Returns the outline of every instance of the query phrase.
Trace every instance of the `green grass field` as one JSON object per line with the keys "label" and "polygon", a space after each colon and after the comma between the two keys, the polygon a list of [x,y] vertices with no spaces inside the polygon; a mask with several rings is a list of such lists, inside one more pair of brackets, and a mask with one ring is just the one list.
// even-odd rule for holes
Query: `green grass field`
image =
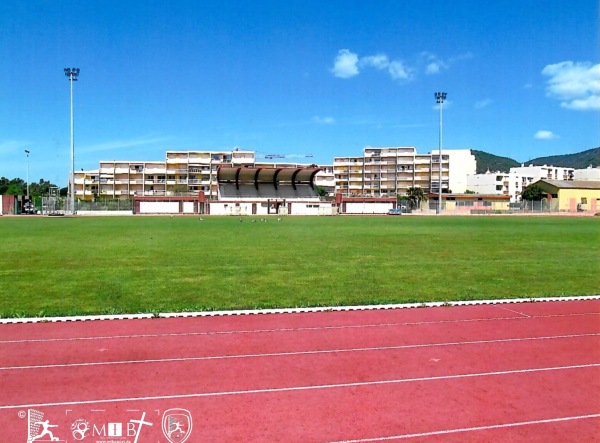
{"label": "green grass field", "polygon": [[283,221],[251,222],[252,218],[220,217],[161,217],[48,218],[23,216],[0,218],[1,235],[0,262],[0,317],[185,311],[369,304],[599,294],[600,218],[544,217],[286,217]]}

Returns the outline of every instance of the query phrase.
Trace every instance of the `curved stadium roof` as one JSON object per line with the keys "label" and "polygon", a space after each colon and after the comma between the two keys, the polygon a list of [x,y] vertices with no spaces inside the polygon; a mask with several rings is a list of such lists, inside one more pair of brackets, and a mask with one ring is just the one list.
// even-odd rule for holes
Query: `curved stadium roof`
{"label": "curved stadium roof", "polygon": [[316,175],[321,169],[317,167],[299,168],[281,167],[282,168],[262,167],[240,167],[220,166],[217,172],[217,179],[219,183],[234,183],[238,189],[241,184],[253,184],[257,189],[259,184],[272,184],[277,189],[280,184],[290,185],[295,189],[299,184],[314,186],[314,179]]}

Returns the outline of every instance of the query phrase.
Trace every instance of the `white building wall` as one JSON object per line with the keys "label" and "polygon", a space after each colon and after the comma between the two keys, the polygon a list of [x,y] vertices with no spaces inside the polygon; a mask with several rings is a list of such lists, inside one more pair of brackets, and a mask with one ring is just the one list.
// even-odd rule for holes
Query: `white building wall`
{"label": "white building wall", "polygon": [[210,202],[210,215],[217,215],[242,216],[263,216],[288,215],[288,203],[292,206],[290,215],[331,215],[337,211],[332,202],[317,201],[309,202],[289,202],[285,205],[279,205],[279,212],[275,213],[273,206],[270,212],[266,202],[254,202],[256,205],[256,214],[252,214],[252,202],[241,202],[237,207],[237,203],[225,202]]}
{"label": "white building wall", "polygon": [[347,202],[346,204],[345,213],[350,214],[386,214],[389,210],[393,208],[393,203],[383,202],[379,203],[375,202],[368,202],[370,203],[362,202]]}
{"label": "white building wall", "polygon": [[574,170],[574,180],[593,181],[600,181],[600,167],[593,168],[591,165],[590,167],[583,169],[578,169]]}
{"label": "white building wall", "polygon": [[532,182],[538,181],[540,179],[563,180],[569,180],[573,179],[574,168],[559,167],[550,165],[535,166],[531,165],[526,166],[522,165],[521,167],[514,167],[510,168],[509,172],[527,178],[532,178]]}
{"label": "white building wall", "polygon": [[291,215],[310,215],[314,216],[327,215],[332,215],[336,213],[336,209],[334,204],[330,202],[320,201],[322,202],[295,202],[291,203]]}
{"label": "white building wall", "polygon": [[565,177],[574,177],[572,168],[568,168],[549,166],[531,166],[511,167],[508,173],[500,172],[487,172],[484,174],[475,174],[467,176],[467,189],[480,194],[510,195],[512,202],[520,201],[520,196],[524,188],[541,179],[548,179],[548,177],[557,177],[561,180]]}
{"label": "white building wall", "polygon": [[[470,149],[442,149],[442,154],[443,158],[448,157],[448,160],[442,161],[443,173],[443,182],[448,182],[448,189],[453,193],[463,193],[468,189],[467,176],[476,174],[477,165],[476,160]],[[439,163],[436,161],[433,166],[434,170],[432,172],[434,181],[440,180],[438,171]],[[431,151],[432,158],[437,160],[439,157],[439,149]],[[442,189],[446,189],[444,184]]]}
{"label": "white building wall", "polygon": [[320,204],[318,203],[314,204],[310,203],[291,203],[291,215],[319,215],[319,210]]}
{"label": "white building wall", "polygon": [[507,180],[510,184],[510,178],[509,174],[498,172],[493,173],[488,171],[484,174],[475,174],[467,176],[467,188],[465,188],[478,194],[493,194],[502,195],[506,191],[510,190],[503,185]]}
{"label": "white building wall", "polygon": [[163,202],[141,201],[140,204],[140,214],[179,214],[179,201],[171,202]]}
{"label": "white building wall", "polygon": [[[247,216],[252,214],[252,202],[231,203],[233,202],[210,202],[210,214],[214,215]],[[260,211],[260,203],[258,206],[258,211]]]}
{"label": "white building wall", "polygon": [[189,214],[193,214],[194,212],[194,202],[183,202],[183,213]]}

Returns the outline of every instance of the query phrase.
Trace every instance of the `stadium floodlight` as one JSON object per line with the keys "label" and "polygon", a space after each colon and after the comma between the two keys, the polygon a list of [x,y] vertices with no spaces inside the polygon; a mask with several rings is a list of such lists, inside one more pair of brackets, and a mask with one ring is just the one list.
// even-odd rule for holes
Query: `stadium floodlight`
{"label": "stadium floodlight", "polygon": [[70,118],[71,140],[71,171],[70,175],[69,198],[69,203],[71,214],[75,214],[75,201],[74,178],[74,122],[73,99],[73,82],[76,81],[78,76],[80,72],[80,68],[64,68],[65,75],[69,78],[70,84]]}
{"label": "stadium floodlight", "polygon": [[443,103],[447,96],[447,93],[443,92],[437,92],[434,94],[436,101],[436,103],[439,104],[439,153],[438,151],[439,157],[439,179],[438,198],[438,202],[436,210],[436,214],[440,214],[442,206],[442,142],[442,113]]}

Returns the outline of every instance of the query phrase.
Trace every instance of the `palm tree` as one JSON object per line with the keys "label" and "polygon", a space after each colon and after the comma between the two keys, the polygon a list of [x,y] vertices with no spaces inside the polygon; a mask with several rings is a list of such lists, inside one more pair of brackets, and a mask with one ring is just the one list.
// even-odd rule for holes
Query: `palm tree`
{"label": "palm tree", "polygon": [[412,208],[420,208],[421,202],[423,201],[427,201],[427,197],[421,187],[409,187],[407,190],[407,196]]}

